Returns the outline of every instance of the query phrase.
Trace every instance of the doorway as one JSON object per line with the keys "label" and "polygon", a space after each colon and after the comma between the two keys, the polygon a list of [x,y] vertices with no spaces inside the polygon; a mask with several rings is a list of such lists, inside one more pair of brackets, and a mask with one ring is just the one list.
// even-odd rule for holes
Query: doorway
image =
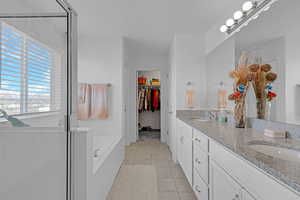
{"label": "doorway", "polygon": [[137,102],[137,106],[136,104],[137,110],[137,137],[139,141],[161,141],[161,76],[160,71],[137,71]]}

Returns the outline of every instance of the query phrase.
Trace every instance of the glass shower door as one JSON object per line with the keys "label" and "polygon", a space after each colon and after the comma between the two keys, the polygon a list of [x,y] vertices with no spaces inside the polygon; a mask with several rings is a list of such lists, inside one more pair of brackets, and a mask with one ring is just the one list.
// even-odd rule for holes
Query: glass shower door
{"label": "glass shower door", "polygon": [[72,33],[76,27],[71,18],[76,18],[67,7],[64,1],[59,1],[53,5],[53,9],[58,9],[56,13],[51,12],[39,13],[33,4],[26,5],[16,0],[15,2],[21,9],[27,9],[21,14],[15,13],[1,14],[6,11],[4,6],[0,9],[0,199],[7,200],[70,200],[71,188],[70,176],[71,154],[71,127],[75,122],[71,118],[72,114],[76,112],[76,102],[72,101],[76,95],[76,81],[77,77],[76,70],[76,45],[73,46],[77,35]]}

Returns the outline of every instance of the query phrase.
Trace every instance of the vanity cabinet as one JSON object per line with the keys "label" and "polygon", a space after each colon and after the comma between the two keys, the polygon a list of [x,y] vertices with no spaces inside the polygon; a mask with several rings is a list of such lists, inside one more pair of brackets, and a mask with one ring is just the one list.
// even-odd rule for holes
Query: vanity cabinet
{"label": "vanity cabinet", "polygon": [[[296,200],[300,199],[300,196],[298,195],[287,187],[278,182],[275,178],[271,177],[267,174],[252,164],[240,157],[239,157],[230,151],[220,144],[214,141],[210,140],[210,157],[211,163],[215,163],[214,162],[221,166],[223,171],[228,174],[236,180],[238,180],[238,183],[241,187],[246,189],[251,195],[247,195],[246,191],[244,191],[244,199],[265,200]],[[215,183],[211,183],[211,187],[213,188]],[[214,166],[211,164],[211,170]]]}
{"label": "vanity cabinet", "polygon": [[193,171],[192,173],[193,154],[192,143],[193,137],[192,139],[193,133],[193,128],[182,121],[181,120],[177,120],[176,126],[177,126],[176,130],[177,136],[177,157],[179,164],[180,164],[189,183],[192,185],[192,177]]}
{"label": "vanity cabinet", "polygon": [[241,200],[241,196],[242,188],[222,169],[216,164],[213,161],[210,166],[210,196],[210,200]]}
{"label": "vanity cabinet", "polygon": [[244,189],[243,189],[241,185],[228,174],[219,166],[216,163],[212,162],[210,166],[210,175],[211,179],[210,188],[210,200],[222,200],[226,199],[231,200],[257,200]]}
{"label": "vanity cabinet", "polygon": [[209,181],[209,166],[208,145],[209,139],[201,132],[195,129],[193,129],[193,189],[196,195],[197,199],[204,200],[208,200],[209,198],[209,189],[208,185]]}
{"label": "vanity cabinet", "polygon": [[199,174],[194,172],[193,177],[193,190],[198,200],[209,200],[209,189],[207,185],[200,176]]}

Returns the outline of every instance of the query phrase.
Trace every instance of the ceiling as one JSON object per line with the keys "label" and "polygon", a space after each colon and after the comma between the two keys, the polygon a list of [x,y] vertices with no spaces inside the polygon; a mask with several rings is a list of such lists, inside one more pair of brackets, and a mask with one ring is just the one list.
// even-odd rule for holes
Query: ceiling
{"label": "ceiling", "polygon": [[[172,39],[177,34],[202,34],[218,19],[226,13],[233,13],[234,8],[240,7],[243,0],[67,0],[79,14],[79,36],[100,36],[104,37],[111,36],[122,36],[127,37],[146,47],[154,49],[162,54],[167,52]],[[52,12],[58,9],[55,0],[25,0],[33,6],[39,7],[41,11],[48,11]]]}

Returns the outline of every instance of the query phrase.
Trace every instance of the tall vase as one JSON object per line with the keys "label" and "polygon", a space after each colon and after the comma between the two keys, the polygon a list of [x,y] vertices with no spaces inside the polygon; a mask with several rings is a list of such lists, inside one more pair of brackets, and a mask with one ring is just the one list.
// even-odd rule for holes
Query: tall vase
{"label": "tall vase", "polygon": [[235,123],[235,127],[238,128],[245,128],[246,126],[246,100],[244,96],[243,98],[241,98],[237,100],[236,101],[234,113]]}
{"label": "tall vase", "polygon": [[257,98],[257,118],[260,119],[266,119],[266,99],[264,98]]}

